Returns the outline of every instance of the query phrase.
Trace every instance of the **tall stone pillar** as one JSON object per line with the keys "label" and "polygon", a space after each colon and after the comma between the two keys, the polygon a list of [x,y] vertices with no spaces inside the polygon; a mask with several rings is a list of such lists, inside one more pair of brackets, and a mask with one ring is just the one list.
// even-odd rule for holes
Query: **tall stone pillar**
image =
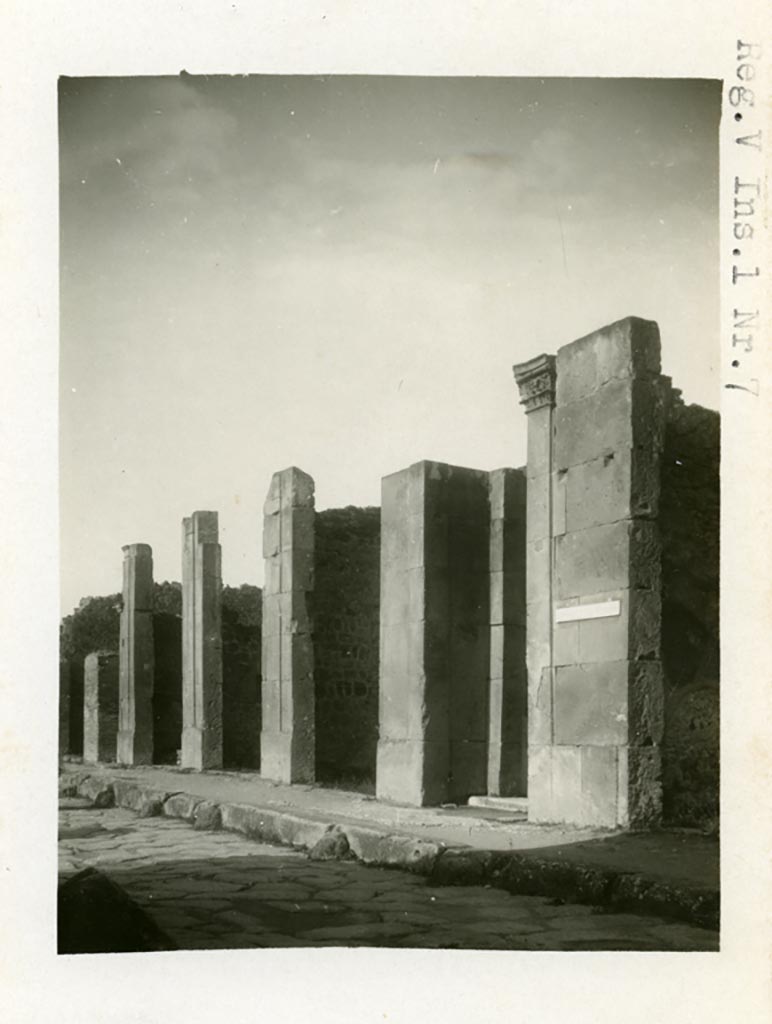
{"label": "tall stone pillar", "polygon": [[310,604],[314,585],[315,512],[314,503],[314,480],[294,466],[273,475],[264,507],[263,547],[265,570],[262,612],[262,696],[261,773],[263,777],[286,783],[309,783],[315,780],[315,713],[313,623]]}
{"label": "tall stone pillar", "polygon": [[183,552],[182,565],[182,669],[183,677],[181,766],[198,770],[222,768],[222,702],[221,549],[218,540],[218,517],[215,511],[195,511],[192,516],[183,520],[182,531]]}
{"label": "tall stone pillar", "polygon": [[525,796],[527,792],[528,740],[527,729],[527,676],[525,660],[525,633],[526,478],[524,470],[500,469],[489,473],[490,512],[490,674],[489,707],[488,794],[503,796]]}
{"label": "tall stone pillar", "polygon": [[123,604],[120,619],[119,678],[119,708],[118,761],[125,764],[151,764],[153,755],[153,705],[154,656],[152,607],[153,603],[153,564],[151,547],[145,544],[134,544],[123,547]]}
{"label": "tall stone pillar", "polygon": [[119,696],[119,659],[116,653],[100,651],[91,653],[85,658],[84,677],[84,724],[83,757],[86,762],[111,762],[116,760],[117,748]]}
{"label": "tall stone pillar", "polygon": [[528,782],[527,789],[529,818],[536,821],[549,820],[551,812],[551,777],[549,769],[553,738],[552,588],[553,584],[552,499],[553,422],[555,398],[555,356],[541,355],[513,369],[528,420],[526,484],[527,488],[526,557],[526,660],[528,684],[527,728],[528,736]]}
{"label": "tall stone pillar", "polygon": [[[552,616],[549,674],[538,661],[529,662],[529,688],[536,691],[529,712],[534,713],[529,771],[529,819],[608,827],[655,825],[661,816],[660,748],[662,721],[660,546],[658,531],[659,469],[669,383],[660,373],[659,334],[655,324],[630,317],[559,349],[550,481],[529,497],[529,560],[532,514],[539,533],[548,522],[551,569],[549,588]],[[543,573],[529,579],[528,629],[543,635],[544,624],[531,614],[531,602],[544,603],[533,587],[545,586]],[[535,504],[546,489],[551,516]],[[518,383],[523,379],[523,367],[517,367]]]}
{"label": "tall stone pillar", "polygon": [[423,461],[382,481],[381,540],[381,596],[379,728],[376,781],[377,798],[419,806],[462,800],[485,791],[487,781],[488,685],[490,650],[488,473]]}
{"label": "tall stone pillar", "polygon": [[59,701],[58,705],[59,737],[59,758],[71,753],[70,746],[70,702],[71,680],[71,668],[70,663],[66,658],[59,661]]}

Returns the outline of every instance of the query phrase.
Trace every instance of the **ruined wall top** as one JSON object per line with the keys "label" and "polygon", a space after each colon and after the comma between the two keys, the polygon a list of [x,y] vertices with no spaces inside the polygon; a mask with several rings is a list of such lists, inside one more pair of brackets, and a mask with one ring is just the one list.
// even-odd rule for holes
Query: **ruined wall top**
{"label": "ruined wall top", "polygon": [[122,546],[122,550],[125,558],[152,558],[152,549],[150,545],[143,543],[135,543]]}
{"label": "ruined wall top", "polygon": [[190,518],[185,518],[183,522],[185,530],[193,535],[194,542],[198,544],[213,543],[218,543],[218,513],[214,511],[195,511]]}
{"label": "ruined wall top", "polygon": [[556,396],[558,405],[565,405],[586,397],[607,384],[629,378],[654,378],[661,372],[661,347],[658,323],[635,317],[628,317],[601,328],[558,349],[556,363],[557,369]]}
{"label": "ruined wall top", "polygon": [[295,466],[292,466],[273,474],[264,506],[264,514],[268,516],[277,514],[280,510],[302,507],[314,508],[314,499],[315,483],[311,476]]}

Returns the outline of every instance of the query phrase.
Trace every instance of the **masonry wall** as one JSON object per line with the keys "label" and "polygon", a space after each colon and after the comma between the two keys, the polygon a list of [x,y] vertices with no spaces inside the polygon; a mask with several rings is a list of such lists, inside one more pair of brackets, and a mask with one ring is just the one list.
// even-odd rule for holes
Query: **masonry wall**
{"label": "masonry wall", "polygon": [[222,627],[223,647],[223,760],[225,769],[245,769],[258,770],[260,766],[261,696],[261,593],[255,588],[249,588],[249,613],[240,618],[237,610],[225,601],[225,593],[236,594],[234,589],[228,588],[224,594]]}
{"label": "masonry wall", "polygon": [[[663,676],[661,644],[661,552],[657,520],[661,463],[669,383],[661,374],[658,325],[631,316],[559,349],[555,362],[554,423],[550,422],[550,360],[546,357],[514,368],[529,418],[528,517],[529,774],[528,819],[537,822],[563,821],[579,825],[642,827],[660,823],[662,810],[661,748],[663,721]],[[552,471],[536,477],[532,455]]]}
{"label": "masonry wall", "polygon": [[380,553],[380,508],[345,507],[316,513],[315,522],[314,653],[316,724],[316,776],[318,781],[353,785],[370,789],[374,787],[378,723],[378,680]]}
{"label": "masonry wall", "polygon": [[58,713],[58,734],[59,758],[69,754],[70,740],[70,662],[66,659],[60,659],[59,668]]}
{"label": "masonry wall", "polygon": [[[258,770],[260,765],[260,664],[261,646],[260,623],[260,591],[253,587],[241,588],[225,588],[223,606],[223,755],[225,768]],[[154,741],[153,760],[155,764],[177,764],[181,748],[182,708],[181,617],[170,612],[155,612],[153,618],[155,662],[155,674],[153,699]]]}
{"label": "masonry wall", "polygon": [[719,801],[719,643],[720,414],[694,405],[686,405],[675,391],[667,419],[662,467],[659,523],[662,546],[663,661],[665,684],[665,731],[663,747],[663,809],[666,820],[674,824],[707,826],[717,818]]}
{"label": "masonry wall", "polygon": [[527,796],[528,759],[526,639],[525,563],[526,551],[526,477],[524,469],[500,469],[489,473],[490,523],[489,570],[490,574],[490,660],[488,760],[488,794],[504,796]]}
{"label": "masonry wall", "polygon": [[79,657],[69,662],[69,683],[70,689],[69,712],[69,753],[73,756],[82,756],[83,752],[84,694],[84,657]]}
{"label": "masonry wall", "polygon": [[181,617],[167,612],[155,612],[153,617],[154,666],[153,715],[153,764],[176,764],[181,747],[182,713]]}

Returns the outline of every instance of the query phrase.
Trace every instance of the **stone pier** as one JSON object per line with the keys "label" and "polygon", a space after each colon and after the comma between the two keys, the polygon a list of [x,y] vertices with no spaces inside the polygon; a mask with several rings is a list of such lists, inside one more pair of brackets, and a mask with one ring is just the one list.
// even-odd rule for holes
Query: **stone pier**
{"label": "stone pier", "polygon": [[115,762],[117,754],[119,696],[119,659],[116,653],[100,651],[89,654],[85,659],[84,674],[84,711],[83,760],[89,762]]}
{"label": "stone pier", "polygon": [[500,469],[489,474],[490,514],[490,673],[489,706],[488,795],[526,796],[528,747],[527,726],[527,677],[525,661],[525,638],[526,630],[525,583],[526,479],[524,470]]}
{"label": "stone pier", "polygon": [[117,756],[121,764],[151,764],[153,757],[153,690],[154,668],[153,617],[153,564],[151,547],[145,544],[134,544],[123,547],[123,603],[120,620],[119,675],[119,726]]}
{"label": "stone pier", "polygon": [[264,506],[263,550],[265,561],[262,619],[262,697],[261,776],[287,783],[309,783],[315,780],[315,708],[313,623],[310,602],[314,585],[315,514],[313,478],[296,468],[292,467],[274,474]]}
{"label": "stone pier", "polygon": [[222,768],[222,708],[221,549],[218,540],[218,517],[215,511],[195,511],[192,516],[183,520],[182,531],[183,552],[182,565],[182,672],[183,679],[181,767],[201,770]]}
{"label": "stone pier", "polygon": [[661,814],[662,671],[661,667],[660,546],[657,523],[660,459],[669,381],[660,374],[659,333],[655,324],[630,317],[560,349],[556,361],[546,355],[514,368],[528,417],[527,644],[529,703],[529,819],[535,822],[563,822],[606,827],[656,825]]}
{"label": "stone pier", "polygon": [[488,765],[488,679],[490,670],[488,473],[431,462],[422,462],[384,478],[382,483],[380,681],[376,791],[378,798],[419,806],[464,800],[470,795],[486,792]]}

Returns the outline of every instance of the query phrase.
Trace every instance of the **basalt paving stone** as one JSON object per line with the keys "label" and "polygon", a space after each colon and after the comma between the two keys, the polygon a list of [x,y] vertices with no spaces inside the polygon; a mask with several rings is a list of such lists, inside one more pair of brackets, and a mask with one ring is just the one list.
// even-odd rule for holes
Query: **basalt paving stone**
{"label": "basalt paving stone", "polygon": [[[175,899],[168,901],[173,905],[182,907],[186,913],[193,915],[201,919],[207,920],[211,919],[212,915],[230,909],[232,905],[230,900],[222,899],[218,900],[214,899],[200,899],[193,895],[189,895],[186,899],[181,902]],[[167,901],[162,901],[155,897],[150,897],[155,905]]]}
{"label": "basalt paving stone", "polygon": [[[438,923],[436,919],[428,915],[412,914],[408,913],[404,919],[404,923],[409,923],[411,927],[411,935],[419,936],[425,933],[434,934],[438,932]],[[395,915],[394,917],[385,917],[385,920],[390,921],[394,920],[399,921],[399,917]],[[459,935],[457,929],[452,934]],[[491,933],[494,930],[490,929]]]}
{"label": "basalt paving stone", "polygon": [[341,902],[328,901],[320,899],[308,899],[300,902],[277,900],[268,900],[263,905],[291,915],[300,912],[311,912],[320,911],[326,913],[342,913],[347,909],[346,904]]}
{"label": "basalt paving stone", "polygon": [[227,934],[220,936],[213,940],[209,948],[220,949],[263,948],[270,948],[270,943],[263,935],[259,936],[251,937],[240,932],[232,932]]}
{"label": "basalt paving stone", "polygon": [[373,943],[378,943],[380,939],[399,937],[404,937],[413,930],[403,923],[386,923],[340,924],[302,931],[302,937],[311,941],[318,939],[338,939],[344,945],[351,941],[364,940]]}
{"label": "basalt paving stone", "polygon": [[375,906],[385,909],[389,909],[394,907],[405,908],[426,907],[433,902],[428,894],[411,890],[401,893],[397,889],[387,894],[379,894],[372,896],[370,902]]}
{"label": "basalt paving stone", "polygon": [[332,899],[344,899],[350,902],[372,901],[375,891],[373,887],[350,885],[352,886],[325,890],[325,894]]}
{"label": "basalt paving stone", "polygon": [[241,899],[246,899],[256,902],[262,902],[276,900],[277,896],[288,902],[303,902],[315,896],[311,891],[297,887],[293,887],[275,884],[262,884],[257,886],[249,885],[239,890],[238,895]]}
{"label": "basalt paving stone", "polygon": [[349,907],[324,906],[313,909],[283,910],[258,901],[251,901],[235,898],[231,904],[239,910],[248,913],[261,923],[266,929],[294,934],[303,933],[311,929],[328,926],[348,926],[378,923],[377,913],[353,909]]}
{"label": "basalt paving stone", "polygon": [[[541,918],[539,912],[529,905],[521,906],[518,901],[514,900],[499,907],[491,906],[481,908],[477,917],[483,917],[487,921],[505,924],[510,922],[514,925],[522,921],[536,918],[540,921],[540,926],[546,929],[547,925]],[[436,919],[444,920],[449,919],[458,920],[459,916],[455,908],[451,905],[445,905],[438,910],[434,908],[432,912]],[[476,919],[475,915],[470,914],[465,918],[473,923]]]}
{"label": "basalt paving stone", "polygon": [[381,946],[415,948],[504,949],[716,949],[716,934],[631,914],[596,914],[591,908],[555,904],[544,898],[515,896],[501,889],[465,886],[429,887],[421,876],[348,862],[310,863],[301,852],[264,845],[230,833],[196,833],[184,821],[138,819],[132,812],[120,808],[97,811],[71,810],[62,815],[62,828],[87,829],[89,833],[60,843],[60,871],[64,874],[103,861],[113,879],[150,914],[180,947],[200,949],[287,946]]}
{"label": "basalt paving stone", "polygon": [[675,951],[686,949],[705,951],[719,951],[719,934],[706,929],[695,929],[690,926],[667,922],[663,922],[650,926],[649,932],[654,940],[659,943],[659,948]]}
{"label": "basalt paving stone", "polygon": [[457,933],[458,937],[470,939],[482,935],[497,935],[504,941],[508,941],[517,936],[540,933],[544,931],[540,923],[532,921],[523,920],[510,922],[504,922],[500,920],[494,921],[485,919],[477,922],[467,922]]}
{"label": "basalt paving stone", "polygon": [[484,908],[457,905],[450,903],[442,903],[432,907],[432,913],[435,914],[438,923],[451,921],[462,927],[468,923],[475,923],[484,917],[485,912]]}

